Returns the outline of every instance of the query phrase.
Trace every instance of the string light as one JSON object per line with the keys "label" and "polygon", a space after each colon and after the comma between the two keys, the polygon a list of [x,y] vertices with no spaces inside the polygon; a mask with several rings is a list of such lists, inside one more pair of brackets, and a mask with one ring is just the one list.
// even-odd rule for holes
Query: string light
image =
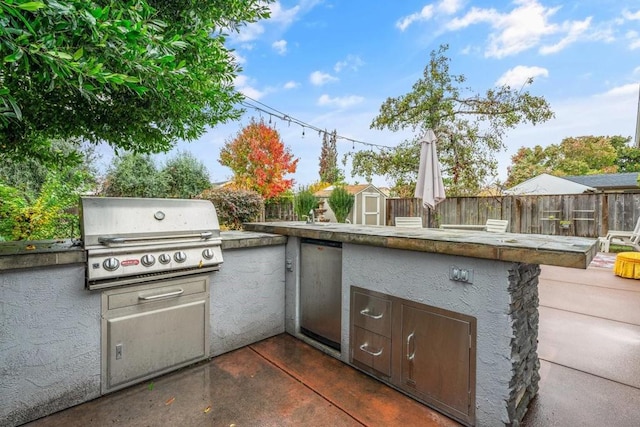
{"label": "string light", "polygon": [[[305,122],[267,105],[248,96],[244,95],[245,98],[250,100],[252,102],[241,101],[241,105],[255,110],[261,113],[269,114],[270,118],[269,123],[271,123],[272,116],[276,118],[287,122],[289,127],[292,122],[302,127],[302,137],[305,137],[305,128],[317,131],[320,136],[323,133],[327,133],[327,131]],[[337,140],[343,140],[352,142],[352,149],[355,149],[355,143],[371,147],[386,149],[394,149],[397,147],[371,143],[351,138],[336,134],[335,136]]]}

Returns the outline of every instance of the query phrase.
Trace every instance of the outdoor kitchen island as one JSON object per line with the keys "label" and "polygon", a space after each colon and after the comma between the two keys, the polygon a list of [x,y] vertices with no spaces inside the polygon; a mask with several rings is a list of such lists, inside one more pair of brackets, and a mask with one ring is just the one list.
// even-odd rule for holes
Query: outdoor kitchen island
{"label": "outdoor kitchen island", "polygon": [[[247,230],[288,236],[285,265],[285,328],[287,332],[360,369],[468,425],[487,426],[519,424],[538,389],[539,367],[537,352],[538,320],[538,278],[541,264],[585,269],[598,250],[593,239],[474,231],[367,226],[327,223],[278,222],[244,224]],[[341,311],[340,350],[326,346],[302,333],[300,326],[300,296],[301,242],[309,241],[341,243]]]}

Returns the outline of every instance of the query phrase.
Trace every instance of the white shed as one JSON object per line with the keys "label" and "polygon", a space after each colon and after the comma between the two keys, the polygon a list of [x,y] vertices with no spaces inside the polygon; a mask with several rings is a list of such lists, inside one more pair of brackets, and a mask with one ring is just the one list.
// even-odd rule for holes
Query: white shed
{"label": "white shed", "polygon": [[[386,194],[381,190],[371,184],[364,184],[362,185],[346,185],[345,188],[349,193],[355,196],[355,203],[348,217],[348,221],[353,224],[372,225],[384,225],[386,220]],[[323,214],[330,222],[336,222],[336,218],[328,203],[328,199],[335,186],[331,186],[323,190],[316,192],[315,196],[319,198],[321,202],[324,202],[322,208],[326,210]]]}

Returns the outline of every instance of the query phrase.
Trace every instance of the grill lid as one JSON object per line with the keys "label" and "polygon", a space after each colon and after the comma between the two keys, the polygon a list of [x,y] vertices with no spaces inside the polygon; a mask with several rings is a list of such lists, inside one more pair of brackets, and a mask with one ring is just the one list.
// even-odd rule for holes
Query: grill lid
{"label": "grill lid", "polygon": [[138,245],[161,244],[168,239],[204,240],[219,236],[219,224],[215,208],[211,202],[206,200],[180,199],[125,198],[81,197],[81,233],[85,248],[118,245]]}

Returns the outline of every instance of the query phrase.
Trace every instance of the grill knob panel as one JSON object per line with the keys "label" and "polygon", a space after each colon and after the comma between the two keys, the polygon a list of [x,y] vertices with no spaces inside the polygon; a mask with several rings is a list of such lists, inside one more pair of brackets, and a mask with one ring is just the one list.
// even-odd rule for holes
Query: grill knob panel
{"label": "grill knob panel", "polygon": [[119,260],[115,258],[111,257],[106,259],[105,259],[103,263],[103,267],[108,271],[113,271],[117,270],[120,264]]}
{"label": "grill knob panel", "polygon": [[146,267],[149,267],[155,264],[155,258],[154,256],[149,254],[144,254],[141,259],[141,263]]}
{"label": "grill knob panel", "polygon": [[159,257],[159,262],[163,264],[167,264],[171,261],[171,257],[167,254],[161,254]]}
{"label": "grill knob panel", "polygon": [[174,260],[179,263],[182,263],[186,261],[187,257],[186,253],[182,251],[179,251],[174,254]]}
{"label": "grill knob panel", "polygon": [[205,259],[210,260],[214,257],[214,253],[212,249],[211,248],[207,248],[203,250],[202,255]]}

